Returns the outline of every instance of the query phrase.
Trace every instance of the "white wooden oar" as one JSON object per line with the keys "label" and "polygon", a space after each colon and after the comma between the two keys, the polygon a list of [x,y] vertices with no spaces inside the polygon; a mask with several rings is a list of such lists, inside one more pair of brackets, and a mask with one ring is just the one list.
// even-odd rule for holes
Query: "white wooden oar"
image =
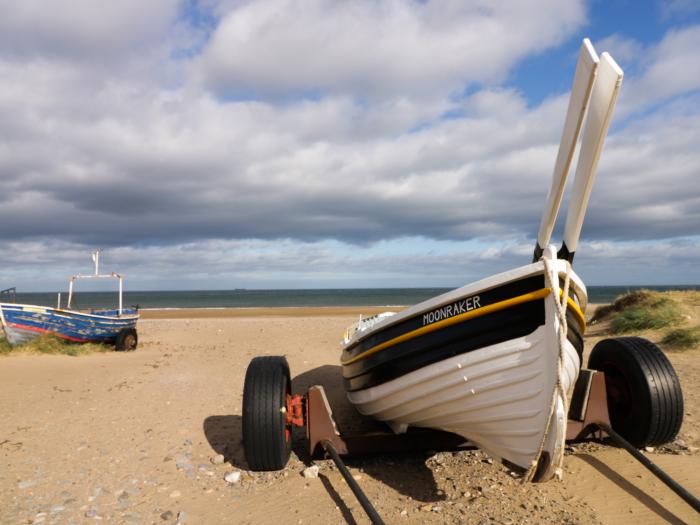
{"label": "white wooden oar", "polygon": [[578,242],[592,187],[596,176],[598,163],[621,85],[623,76],[623,71],[608,53],[602,53],[596,79],[592,93],[585,126],[582,137],[580,152],[572,189],[570,201],[564,232],[563,245],[557,256],[572,262]]}
{"label": "white wooden oar", "polygon": [[584,39],[581,45],[562,135],[553,173],[551,186],[546,201],[539,229],[534,255],[534,261],[539,260],[544,249],[549,243],[561,203],[563,193],[568,173],[583,120],[590,97],[599,60],[597,55],[589,39]]}

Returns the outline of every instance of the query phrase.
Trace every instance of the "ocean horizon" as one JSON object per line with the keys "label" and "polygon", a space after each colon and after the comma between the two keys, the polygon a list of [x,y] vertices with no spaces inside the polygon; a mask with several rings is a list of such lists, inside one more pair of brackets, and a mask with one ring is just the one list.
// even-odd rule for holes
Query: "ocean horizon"
{"label": "ocean horizon", "polygon": [[[245,289],[223,290],[149,291],[124,291],[124,307],[137,305],[142,309],[228,308],[287,307],[379,306],[403,306],[417,303],[453,289],[453,288],[434,288],[306,289],[249,290]],[[589,303],[609,303],[622,293],[642,289],[648,289],[658,291],[681,290],[700,290],[700,285],[631,285],[627,286],[588,286]],[[74,293],[73,307],[78,309],[103,308],[117,305],[117,292],[91,292]],[[57,292],[17,292],[16,299],[18,303],[46,306],[57,306]],[[61,300],[64,307],[67,299],[67,293],[62,291]],[[8,301],[7,297],[3,296],[0,301]]]}

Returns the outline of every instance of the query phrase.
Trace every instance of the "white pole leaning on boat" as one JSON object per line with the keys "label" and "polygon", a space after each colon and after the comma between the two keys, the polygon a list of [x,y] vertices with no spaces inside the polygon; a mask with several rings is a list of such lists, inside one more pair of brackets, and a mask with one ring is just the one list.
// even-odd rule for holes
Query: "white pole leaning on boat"
{"label": "white pole leaning on boat", "polygon": [[123,287],[122,276],[117,274],[115,275],[118,277],[119,289],[119,308],[118,315],[122,315],[123,304],[122,295],[123,291]]}
{"label": "white pole leaning on boat", "polygon": [[608,53],[602,53],[597,75],[592,94],[585,127],[583,133],[580,152],[572,189],[569,208],[566,220],[562,247],[558,254],[559,258],[566,259],[572,263],[577,246],[590,195],[597,171],[597,166],[610,123],[623,77],[623,71]]}
{"label": "white pole leaning on boat", "polygon": [[66,307],[66,309],[70,309],[71,307],[73,291],[73,286],[75,279],[74,275],[69,281],[69,290],[68,299]]}
{"label": "white pole leaning on boat", "polygon": [[560,206],[569,170],[584,117],[591,95],[599,59],[589,39],[584,39],[581,45],[563,130],[553,172],[551,186],[547,196],[538,234],[533,261],[539,260],[550,241]]}

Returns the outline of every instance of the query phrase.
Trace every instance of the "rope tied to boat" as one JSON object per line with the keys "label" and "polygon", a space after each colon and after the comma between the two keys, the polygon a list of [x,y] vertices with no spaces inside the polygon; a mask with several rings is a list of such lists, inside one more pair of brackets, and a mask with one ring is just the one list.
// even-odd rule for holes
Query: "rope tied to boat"
{"label": "rope tied to boat", "polygon": [[[523,478],[523,482],[530,482],[534,477],[552,425],[552,420],[556,411],[558,399],[562,400],[565,415],[568,414],[568,397],[562,381],[565,363],[565,346],[567,341],[568,325],[566,316],[570,285],[571,264],[566,260],[566,269],[564,287],[560,297],[559,290],[558,273],[556,284],[552,279],[551,259],[543,257],[544,268],[546,286],[550,289],[554,301],[557,318],[559,322],[557,331],[558,339],[558,354],[557,377],[552,393],[546,425],[538,449],[529,469]],[[555,466],[554,474],[558,479],[562,479],[563,474],[564,444],[562,439],[562,444],[556,451],[556,457],[551,458]],[[564,438],[566,434],[566,418],[562,430]]]}

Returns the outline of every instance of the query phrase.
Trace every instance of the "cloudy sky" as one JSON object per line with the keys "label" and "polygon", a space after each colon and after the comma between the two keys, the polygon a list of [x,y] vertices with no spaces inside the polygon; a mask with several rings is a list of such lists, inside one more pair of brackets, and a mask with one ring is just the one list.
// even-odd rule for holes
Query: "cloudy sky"
{"label": "cloudy sky", "polygon": [[529,261],[552,171],[580,41],[588,35],[599,52],[610,51],[626,74],[577,254],[576,268],[588,284],[677,284],[700,283],[700,3],[693,0],[591,2],[548,0],[522,2],[449,0],[122,0],[113,3],[88,0],[0,0],[0,285],[27,291],[56,290],[72,272],[90,270],[89,251],[102,247],[105,267],[125,273],[129,289],[295,288],[405,286],[455,286]]}

